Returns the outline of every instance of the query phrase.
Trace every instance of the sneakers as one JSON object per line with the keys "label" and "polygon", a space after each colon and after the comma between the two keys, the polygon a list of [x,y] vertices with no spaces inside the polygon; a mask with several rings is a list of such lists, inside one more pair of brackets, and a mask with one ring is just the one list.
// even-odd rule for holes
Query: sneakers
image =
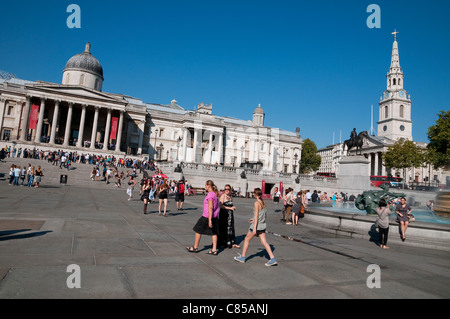
{"label": "sneakers", "polygon": [[234,260],[235,260],[241,263],[245,263],[246,259],[246,257],[242,256],[241,256],[236,257],[235,255]]}
{"label": "sneakers", "polygon": [[275,258],[270,259],[266,264],[265,262],[265,266],[272,266],[277,265],[277,262]]}
{"label": "sneakers", "polygon": [[[271,258],[266,264],[265,262],[265,266],[269,266],[268,267],[272,266],[277,265],[277,260],[275,258]],[[245,263],[246,261],[246,257],[242,256],[235,256],[234,259],[235,260],[241,263]]]}

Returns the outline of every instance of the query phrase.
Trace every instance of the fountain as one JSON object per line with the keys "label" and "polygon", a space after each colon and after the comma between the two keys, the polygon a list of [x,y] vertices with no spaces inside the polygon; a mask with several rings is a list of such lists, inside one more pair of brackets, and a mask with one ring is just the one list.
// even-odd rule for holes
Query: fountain
{"label": "fountain", "polygon": [[[368,214],[372,214],[377,215],[376,209],[381,199],[385,199],[388,204],[391,200],[395,200],[407,196],[403,193],[397,193],[389,192],[389,187],[385,184],[380,185],[381,191],[375,190],[365,191],[356,198],[355,205],[359,210],[365,210]],[[391,205],[390,205],[391,212],[395,208]]]}

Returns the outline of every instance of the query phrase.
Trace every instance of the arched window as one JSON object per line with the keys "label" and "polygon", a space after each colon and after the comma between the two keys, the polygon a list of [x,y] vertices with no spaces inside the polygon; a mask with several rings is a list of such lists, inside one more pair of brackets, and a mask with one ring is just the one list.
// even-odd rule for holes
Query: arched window
{"label": "arched window", "polygon": [[402,105],[400,105],[400,117],[403,118],[404,116],[404,106]]}
{"label": "arched window", "polygon": [[388,118],[388,106],[385,106],[385,118]]}
{"label": "arched window", "polygon": [[393,85],[396,85],[396,79],[394,77],[393,81]]}
{"label": "arched window", "polygon": [[401,85],[401,79],[398,79],[398,85]]}

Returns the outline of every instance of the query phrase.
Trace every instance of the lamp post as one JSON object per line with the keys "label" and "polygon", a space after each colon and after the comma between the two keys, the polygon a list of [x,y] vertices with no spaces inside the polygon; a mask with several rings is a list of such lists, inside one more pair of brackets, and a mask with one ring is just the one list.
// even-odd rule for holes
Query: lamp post
{"label": "lamp post", "polygon": [[164,148],[163,144],[161,143],[159,147],[160,151],[159,152],[159,159],[161,162],[162,158],[162,152]]}

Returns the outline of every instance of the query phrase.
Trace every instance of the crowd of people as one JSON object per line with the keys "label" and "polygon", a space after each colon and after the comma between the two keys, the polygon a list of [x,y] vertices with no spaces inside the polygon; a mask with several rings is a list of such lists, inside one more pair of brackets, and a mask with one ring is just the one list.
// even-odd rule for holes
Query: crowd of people
{"label": "crowd of people", "polygon": [[[144,161],[128,158],[117,158],[111,155],[106,156],[91,154],[80,154],[76,152],[54,151],[45,151],[34,149],[18,149],[6,147],[0,150],[0,159],[7,157],[18,157],[46,160],[54,166],[58,166],[69,170],[73,162],[94,165],[90,175],[92,181],[101,180],[109,184],[111,178],[115,178],[115,186],[120,188],[123,180],[128,179],[127,188],[128,200],[132,200],[134,188],[139,186],[140,199],[144,202],[143,213],[147,214],[148,203],[159,202],[158,215],[166,216],[169,195],[175,195],[177,210],[183,210],[184,198],[188,193],[190,186],[185,180],[173,180],[169,181],[152,161]],[[204,184],[207,194],[204,200],[202,215],[193,228],[195,234],[193,246],[187,247],[187,251],[197,254],[202,235],[212,236],[212,248],[207,254],[218,255],[218,247],[235,248],[242,248],[236,242],[234,223],[234,213],[236,209],[232,198],[238,194],[231,185],[225,185],[223,194],[219,195],[219,191],[213,181],[209,180]],[[272,198],[276,212],[282,210],[282,221],[289,225],[298,225],[299,221],[304,217],[309,205],[313,203],[334,202],[355,202],[355,196],[336,192],[329,196],[327,192],[304,190],[296,192],[291,188],[287,188],[282,195],[276,186]],[[249,220],[250,226],[243,243],[242,254],[233,258],[238,262],[245,263],[247,259],[246,255],[251,240],[257,236],[271,259],[265,265],[272,266],[278,264],[266,239],[266,226],[267,204],[263,199],[261,189],[257,188],[254,193],[253,217]],[[401,198],[398,202],[380,200],[377,211],[378,217],[376,223],[379,230],[379,239],[380,247],[386,249],[389,229],[389,217],[394,211],[398,216],[397,221],[400,225],[402,241],[406,239],[405,233],[409,223],[412,210],[406,203],[405,198]],[[34,167],[29,164],[26,168],[12,163],[9,174],[9,184],[16,186],[39,187],[43,173],[41,166]],[[141,172],[149,169],[153,172],[151,177],[145,173],[138,186],[137,177],[137,171]],[[392,205],[396,206],[394,210],[388,209]]]}

